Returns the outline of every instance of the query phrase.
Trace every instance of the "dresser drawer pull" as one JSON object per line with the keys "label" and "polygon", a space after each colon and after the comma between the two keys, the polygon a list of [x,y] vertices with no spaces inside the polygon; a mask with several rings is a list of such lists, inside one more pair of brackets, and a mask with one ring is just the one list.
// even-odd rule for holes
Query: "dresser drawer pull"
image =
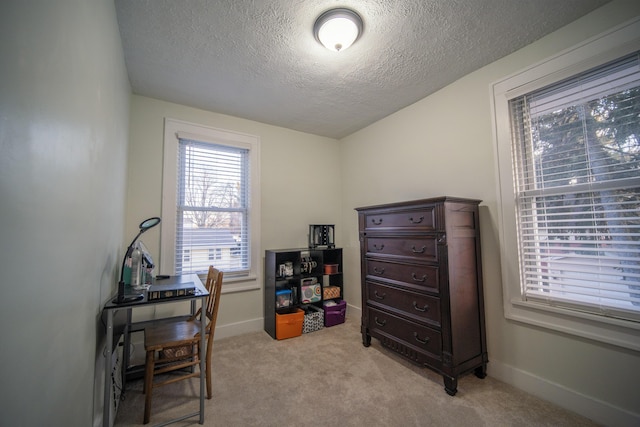
{"label": "dresser drawer pull", "polygon": [[426,246],[424,246],[420,249],[422,250],[416,250],[415,244],[413,247],[412,245],[412,252],[417,254],[420,253],[424,253],[426,248]]}
{"label": "dresser drawer pull", "polygon": [[418,219],[416,220],[415,221],[413,217],[410,217],[409,220],[412,224],[417,224],[421,223],[424,219],[424,216],[422,216]]}
{"label": "dresser drawer pull", "polygon": [[426,337],[424,340],[420,339],[417,332],[414,332],[414,337],[416,341],[422,344],[427,344],[429,341],[429,337]]}
{"label": "dresser drawer pull", "polygon": [[372,223],[375,225],[381,225],[383,221],[383,220],[381,217],[377,222],[375,218],[372,218]]}
{"label": "dresser drawer pull", "polygon": [[383,295],[378,294],[377,290],[374,290],[374,295],[376,298],[381,300],[385,298],[386,297],[386,293],[381,294]]}
{"label": "dresser drawer pull", "polygon": [[422,312],[424,312],[428,311],[429,307],[428,304],[426,304],[422,307],[420,307],[418,306],[416,301],[413,301],[413,305],[415,310]]}
{"label": "dresser drawer pull", "polygon": [[379,274],[377,275],[381,275],[383,274],[385,270],[384,268],[380,269],[379,269],[376,267],[373,268],[374,273]]}
{"label": "dresser drawer pull", "polygon": [[412,277],[414,281],[419,282],[425,282],[427,275],[426,277],[426,273],[422,278],[419,279],[414,272],[413,274],[412,272]]}
{"label": "dresser drawer pull", "polygon": [[378,251],[382,251],[384,248],[384,244],[383,244],[379,246],[376,243],[375,245],[374,243],[373,248]]}
{"label": "dresser drawer pull", "polygon": [[374,319],[375,322],[378,326],[383,327],[386,325],[386,320],[384,319],[381,321],[379,321],[377,315]]}

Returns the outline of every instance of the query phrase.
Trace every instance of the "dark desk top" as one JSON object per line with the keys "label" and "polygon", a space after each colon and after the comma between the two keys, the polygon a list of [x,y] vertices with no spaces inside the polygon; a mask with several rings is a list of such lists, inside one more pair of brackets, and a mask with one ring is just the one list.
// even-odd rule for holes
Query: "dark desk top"
{"label": "dark desk top", "polygon": [[157,285],[165,287],[183,284],[193,283],[196,288],[196,292],[195,295],[187,295],[161,299],[149,300],[147,298],[147,291],[139,292],[145,295],[143,299],[136,301],[128,302],[117,304],[113,302],[116,299],[117,295],[112,296],[104,306],[104,310],[110,310],[122,308],[130,308],[155,304],[181,301],[207,297],[209,293],[201,281],[197,274],[184,274],[186,275],[171,276],[166,279],[156,279],[150,290]]}

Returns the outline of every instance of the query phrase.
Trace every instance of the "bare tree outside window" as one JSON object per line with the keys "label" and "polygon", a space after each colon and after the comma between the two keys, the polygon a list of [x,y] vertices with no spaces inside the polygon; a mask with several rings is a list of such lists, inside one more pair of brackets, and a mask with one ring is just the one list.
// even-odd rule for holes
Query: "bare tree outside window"
{"label": "bare tree outside window", "polygon": [[248,243],[247,217],[248,213],[247,200],[247,150],[188,140],[180,139],[180,148],[177,235],[181,245],[192,248],[192,255],[189,265],[181,265],[181,260],[176,258],[177,268],[181,270],[199,271],[207,268],[211,261],[209,255],[210,251],[222,254],[216,261],[216,265],[226,271],[232,271],[246,268],[248,251],[246,247]]}

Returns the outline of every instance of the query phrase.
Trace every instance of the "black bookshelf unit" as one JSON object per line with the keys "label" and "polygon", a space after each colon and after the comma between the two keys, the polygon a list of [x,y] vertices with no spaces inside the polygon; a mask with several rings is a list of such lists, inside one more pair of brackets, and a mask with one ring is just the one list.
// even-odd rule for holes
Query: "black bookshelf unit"
{"label": "black bookshelf unit", "polygon": [[[341,248],[299,248],[293,249],[265,250],[265,257],[264,324],[264,329],[271,337],[276,338],[276,313],[283,314],[295,312],[299,308],[312,305],[322,309],[323,305],[325,288],[330,287],[339,288],[339,295],[329,299],[343,299],[343,265]],[[318,301],[307,302],[310,296],[303,293],[304,286],[311,283],[318,284],[321,288],[320,297]],[[289,296],[289,302],[288,306],[282,306],[282,300],[277,304],[278,296],[284,294]]]}

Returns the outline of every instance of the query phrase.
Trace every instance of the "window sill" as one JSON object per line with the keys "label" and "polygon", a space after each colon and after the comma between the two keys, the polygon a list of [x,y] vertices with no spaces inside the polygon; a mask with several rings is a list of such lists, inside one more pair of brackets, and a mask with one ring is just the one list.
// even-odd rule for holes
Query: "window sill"
{"label": "window sill", "polygon": [[505,317],[508,319],[600,342],[619,347],[636,351],[640,351],[640,323],[595,315],[578,311],[555,307],[528,301],[512,298],[510,302],[505,303]]}
{"label": "window sill", "polygon": [[[235,293],[240,292],[251,291],[260,289],[258,278],[256,275],[249,275],[247,276],[236,277],[232,276],[228,277],[226,275],[223,279],[222,294]],[[200,277],[204,284],[206,280],[206,275]]]}

